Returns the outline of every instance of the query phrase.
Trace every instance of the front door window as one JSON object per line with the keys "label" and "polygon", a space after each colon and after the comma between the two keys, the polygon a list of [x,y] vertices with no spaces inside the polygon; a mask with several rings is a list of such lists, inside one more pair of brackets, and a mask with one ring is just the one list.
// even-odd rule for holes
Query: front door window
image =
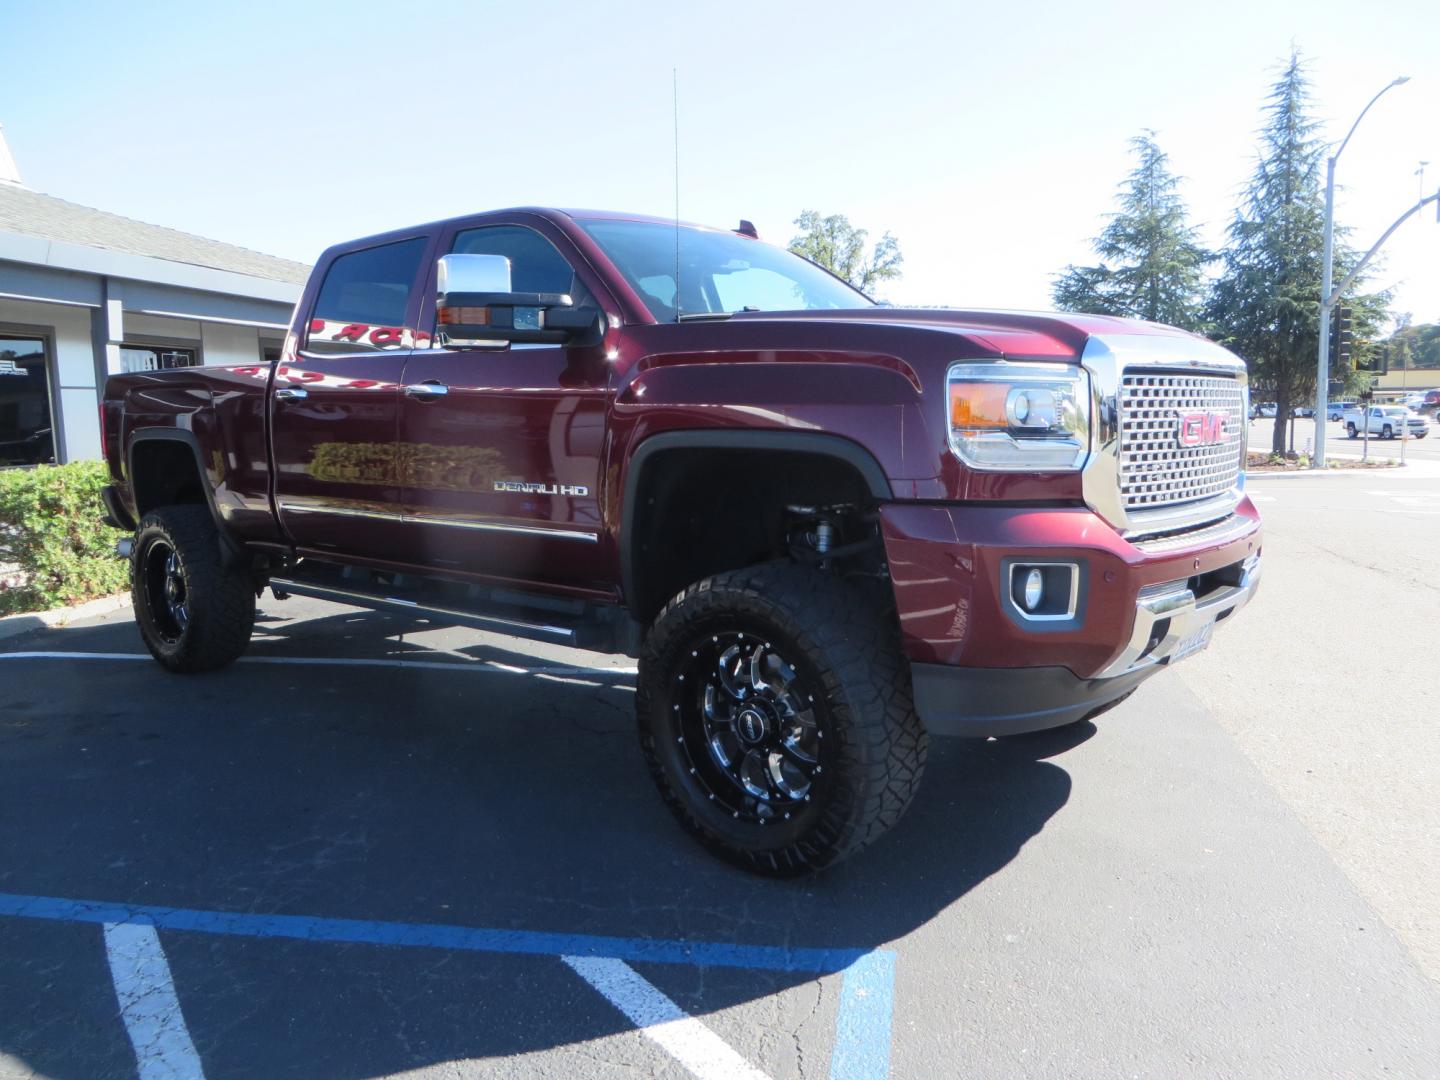
{"label": "front door window", "polygon": [[55,462],[54,437],[48,378],[46,341],[37,337],[0,335],[0,467],[32,465]]}

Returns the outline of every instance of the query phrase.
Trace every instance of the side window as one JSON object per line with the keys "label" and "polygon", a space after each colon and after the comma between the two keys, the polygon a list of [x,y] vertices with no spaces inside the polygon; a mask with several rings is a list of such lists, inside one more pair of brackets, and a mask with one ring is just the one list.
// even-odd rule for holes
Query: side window
{"label": "side window", "polygon": [[310,319],[305,348],[309,352],[328,354],[364,352],[415,347],[414,329],[405,326],[405,315],[428,240],[419,237],[341,255],[332,263],[323,282]]}
{"label": "side window", "polygon": [[516,226],[490,226],[461,231],[456,236],[450,252],[458,254],[487,254],[504,256],[510,260],[512,291],[521,292],[569,294],[577,307],[593,303],[593,299],[569,263],[547,239],[532,229]]}

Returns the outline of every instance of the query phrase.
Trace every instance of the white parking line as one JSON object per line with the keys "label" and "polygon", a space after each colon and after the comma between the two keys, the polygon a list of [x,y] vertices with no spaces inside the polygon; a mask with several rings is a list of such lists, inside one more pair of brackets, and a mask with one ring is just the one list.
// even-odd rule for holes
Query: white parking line
{"label": "white parking line", "polygon": [[140,1080],[203,1080],[203,1069],[181,1012],[169,967],[154,926],[141,923],[105,923],[103,929],[108,961],[123,1023],[135,1052]]}
{"label": "white parking line", "polygon": [[765,1074],[756,1069],[705,1026],[685,1013],[675,1003],[623,961],[611,958],[574,956],[565,955],[560,958],[625,1015],[642,1033],[674,1057],[693,1075],[703,1080],[767,1080]]}
{"label": "white parking line", "polygon": [[[308,666],[361,666],[450,671],[469,674],[484,673],[522,674],[567,677],[610,674],[617,675],[635,675],[637,667],[546,667],[526,668],[501,663],[496,661],[458,662],[418,661],[392,659],[256,656],[240,657],[239,663]],[[151,661],[149,654],[64,651],[21,651],[17,652],[0,652],[0,660],[15,659],[83,659],[117,661]]]}

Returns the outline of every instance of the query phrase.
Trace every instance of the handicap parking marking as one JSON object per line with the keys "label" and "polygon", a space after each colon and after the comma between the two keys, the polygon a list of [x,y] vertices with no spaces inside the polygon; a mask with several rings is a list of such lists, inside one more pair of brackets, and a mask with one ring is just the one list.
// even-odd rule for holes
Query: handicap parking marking
{"label": "handicap parking marking", "polygon": [[[312,916],[231,912],[0,893],[0,916],[105,926],[108,949],[113,926],[118,943],[126,947],[115,983],[123,1012],[133,978],[128,973],[135,967],[161,992],[134,1015],[147,1047],[151,1030],[175,1037],[165,1045],[182,1046],[183,1020],[157,936],[151,944],[144,934],[167,930],[240,937],[541,956],[561,959],[636,1023],[632,1010],[711,1072],[694,1072],[686,1058],[676,1057],[700,1078],[753,1074],[714,1070],[720,1062],[749,1064],[628,966],[635,963],[734,968],[821,976],[842,975],[830,1080],[883,1080],[889,1073],[893,1017],[894,953],[889,950],[750,945],[716,942],[619,937]],[[142,1072],[142,1079],[199,1080],[200,1072]],[[644,1034],[673,1053],[669,1044],[647,1029]],[[173,1011],[163,1002],[165,985],[174,1001]],[[133,1042],[138,1038],[126,1018]],[[611,962],[592,966],[591,959]]]}

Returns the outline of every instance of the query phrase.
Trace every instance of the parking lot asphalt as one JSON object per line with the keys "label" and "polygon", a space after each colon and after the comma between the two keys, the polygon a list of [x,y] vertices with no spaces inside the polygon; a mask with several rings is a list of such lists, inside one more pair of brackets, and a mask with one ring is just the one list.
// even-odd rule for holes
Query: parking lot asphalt
{"label": "parking lot asphalt", "polygon": [[[0,664],[0,1076],[133,1077],[141,1064],[188,1063],[189,1076],[342,1078],[472,1076],[1327,1077],[1440,1075],[1440,989],[1375,905],[1375,865],[1337,860],[1334,842],[1276,773],[1283,755],[1256,754],[1216,673],[1299,667],[1281,648],[1274,553],[1299,558],[1299,543],[1269,542],[1262,597],[1201,658],[1159,676],[1093,726],[1001,742],[935,742],[923,790],[904,822],[878,846],[823,876],[793,883],[756,879],[711,859],[677,829],[652,788],[636,749],[629,663],[298,599],[265,602],[250,655],[225,673],[171,676],[146,659],[126,612],[7,640]],[[1277,513],[1278,536],[1315,529]],[[1390,789],[1419,780],[1391,761]]]}
{"label": "parking lot asphalt", "polygon": [[1412,950],[1433,979],[1440,980],[1440,737],[1437,679],[1440,661],[1440,467],[1418,463],[1412,467],[1325,475],[1252,475],[1248,486],[1266,524],[1264,583],[1254,601],[1207,653],[1176,669],[1175,675],[1205,701],[1210,711]]}

